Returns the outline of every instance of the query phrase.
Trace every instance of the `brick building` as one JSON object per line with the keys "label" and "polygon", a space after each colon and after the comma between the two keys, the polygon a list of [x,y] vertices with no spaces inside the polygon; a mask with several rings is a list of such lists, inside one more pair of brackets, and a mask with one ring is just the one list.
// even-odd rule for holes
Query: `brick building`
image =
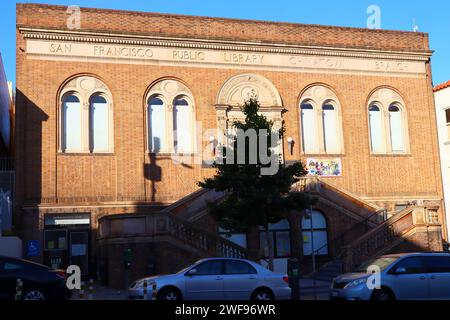
{"label": "brick building", "polygon": [[442,237],[446,239],[441,177],[430,63],[431,53],[427,34],[395,31],[388,31],[95,9],[81,9],[35,4],[17,4],[16,212],[21,222],[24,240],[40,240],[43,250],[36,259],[55,266],[79,263],[86,274],[97,272],[115,286],[122,285],[123,259],[133,260],[129,276],[134,278],[149,272],[171,271],[198,257],[221,254],[255,257],[264,256],[264,246],[256,229],[227,239],[220,236],[220,229],[207,215],[204,203],[220,199],[220,194],[199,190],[195,182],[215,173],[206,162],[214,157],[214,146],[223,141],[220,132],[241,116],[239,107],[247,97],[256,96],[261,104],[261,111],[277,125],[286,124],[286,136],[279,149],[285,161],[304,160],[312,175],[294,187],[314,194],[320,199],[310,215],[294,211],[289,219],[272,226],[276,250],[276,269],[285,270],[287,257],[294,256],[302,259],[306,271],[313,251],[321,263],[340,258],[348,265],[379,253],[400,250],[442,250]]}

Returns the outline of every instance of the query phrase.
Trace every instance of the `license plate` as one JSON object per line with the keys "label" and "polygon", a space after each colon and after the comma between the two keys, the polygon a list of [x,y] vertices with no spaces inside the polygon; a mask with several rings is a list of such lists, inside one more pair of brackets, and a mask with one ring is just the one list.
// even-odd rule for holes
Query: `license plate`
{"label": "license plate", "polygon": [[334,297],[335,297],[339,296],[339,292],[333,291],[332,293],[331,291],[331,296]]}

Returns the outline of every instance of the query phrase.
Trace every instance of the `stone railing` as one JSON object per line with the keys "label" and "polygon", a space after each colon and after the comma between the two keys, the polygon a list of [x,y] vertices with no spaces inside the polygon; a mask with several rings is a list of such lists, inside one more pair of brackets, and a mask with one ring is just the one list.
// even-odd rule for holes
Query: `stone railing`
{"label": "stone railing", "polygon": [[99,239],[104,240],[121,238],[140,237],[150,238],[154,240],[158,237],[165,237],[169,236],[194,249],[201,252],[204,257],[226,257],[255,259],[254,255],[251,255],[248,250],[216,234],[207,231],[183,219],[167,213],[153,213],[142,215],[119,215],[105,216],[99,220]]}
{"label": "stone railing", "polygon": [[[409,232],[420,226],[435,226],[440,227],[439,217],[436,208],[418,207],[410,207],[392,217],[385,222],[371,230],[361,237],[343,248],[342,255],[345,270],[348,271],[368,259],[384,253],[389,248],[405,240]],[[435,247],[439,248],[439,245]]]}

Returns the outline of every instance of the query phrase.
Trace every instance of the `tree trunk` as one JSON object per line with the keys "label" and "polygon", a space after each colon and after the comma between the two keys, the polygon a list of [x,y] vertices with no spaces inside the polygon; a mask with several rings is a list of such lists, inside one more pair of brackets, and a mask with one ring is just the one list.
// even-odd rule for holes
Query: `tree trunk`
{"label": "tree trunk", "polygon": [[274,253],[273,238],[270,233],[269,230],[269,226],[270,225],[266,224],[265,229],[266,240],[268,247],[268,254],[269,262],[268,266],[269,270],[273,271],[274,269]]}

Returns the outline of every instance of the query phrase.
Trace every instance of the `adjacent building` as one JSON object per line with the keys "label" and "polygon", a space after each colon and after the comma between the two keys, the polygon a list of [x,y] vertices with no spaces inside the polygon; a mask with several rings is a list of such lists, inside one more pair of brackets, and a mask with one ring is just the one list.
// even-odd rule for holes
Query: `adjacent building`
{"label": "adjacent building", "polygon": [[447,220],[450,219],[450,81],[448,81],[435,87],[434,89],[436,108],[437,125],[439,141],[440,153],[442,168],[442,175],[446,214]]}
{"label": "adjacent building", "polygon": [[320,200],[310,212],[294,212],[285,220],[271,226],[275,250],[277,271],[286,271],[287,258],[301,258],[303,272],[309,272],[311,259],[318,259],[319,264],[341,258],[347,267],[377,253],[412,250],[441,250],[447,235],[430,64],[431,54],[427,34],[164,14],[80,8],[79,26],[74,27],[72,13],[66,7],[36,4],[17,4],[17,15],[16,192],[15,211],[21,218],[24,240],[38,245],[42,250],[29,257],[56,267],[78,264],[86,275],[97,275],[110,284],[119,287],[129,279],[148,273],[171,272],[198,258],[215,255],[240,256],[265,261],[266,245],[258,229],[229,237],[207,214],[206,203],[220,200],[222,194],[198,189],[197,182],[215,173],[208,162],[215,157],[214,148],[225,142],[222,133],[237,119],[243,118],[240,107],[247,98],[256,97],[261,105],[261,111],[278,126],[285,122],[285,138],[278,147],[284,162],[305,161],[311,174],[293,188],[314,194]]}

